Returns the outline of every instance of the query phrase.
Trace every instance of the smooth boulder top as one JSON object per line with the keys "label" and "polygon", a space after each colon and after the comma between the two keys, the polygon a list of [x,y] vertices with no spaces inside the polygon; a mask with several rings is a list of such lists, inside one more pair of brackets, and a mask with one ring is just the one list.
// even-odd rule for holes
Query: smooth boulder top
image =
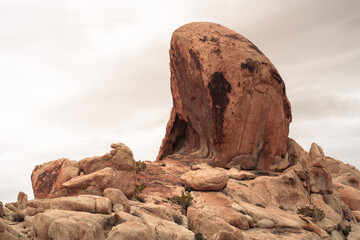
{"label": "smooth boulder top", "polygon": [[237,165],[242,169],[254,169],[269,170],[275,159],[285,155],[287,146],[289,126],[291,119],[291,108],[285,92],[285,84],[276,69],[265,55],[252,43],[241,35],[229,29],[218,24],[203,22],[197,22],[184,25],[176,30],[172,36],[170,52],[171,86],[173,101],[173,107],[164,138],[158,155],[157,160],[179,155],[206,159],[214,166],[223,167],[230,163]]}

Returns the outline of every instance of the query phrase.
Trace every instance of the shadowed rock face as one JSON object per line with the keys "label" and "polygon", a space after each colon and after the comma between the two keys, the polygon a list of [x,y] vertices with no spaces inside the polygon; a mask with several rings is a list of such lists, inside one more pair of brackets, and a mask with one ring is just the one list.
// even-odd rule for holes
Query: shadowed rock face
{"label": "shadowed rock face", "polygon": [[291,121],[291,113],[290,104],[286,96],[284,83],[280,75],[272,64],[255,45],[239,34],[218,24],[208,23],[191,23],[181,27],[174,32],[172,36],[170,52],[171,82],[171,87],[173,99],[173,107],[161,148],[158,155],[157,160],[161,160],[166,157],[188,156],[209,161],[215,166],[238,165],[244,169],[270,170],[275,159],[284,158],[286,153],[289,125]]}

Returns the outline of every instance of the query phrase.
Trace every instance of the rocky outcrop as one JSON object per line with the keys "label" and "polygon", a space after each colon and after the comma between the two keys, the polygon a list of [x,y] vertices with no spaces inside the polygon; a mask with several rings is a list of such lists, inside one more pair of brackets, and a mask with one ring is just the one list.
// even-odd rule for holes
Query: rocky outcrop
{"label": "rocky outcrop", "polygon": [[291,112],[290,105],[285,92],[285,84],[276,69],[257,47],[248,40],[239,34],[218,24],[208,23],[191,23],[181,27],[173,33],[170,47],[171,87],[173,99],[173,107],[163,142],[158,155],[157,161],[167,157],[188,156],[192,158],[204,159],[219,167],[240,165],[241,169],[256,169],[267,170],[274,168],[273,163],[282,163],[286,155],[289,126],[291,119]]}
{"label": "rocky outcrop", "polygon": [[[180,28],[174,33],[170,52],[172,77],[171,82],[174,104],[167,130],[157,162],[143,161],[142,167],[136,170],[132,152],[123,144],[112,144],[111,152],[102,156],[83,159],[78,162],[61,159],[35,167],[31,177],[36,199],[28,201],[26,193],[20,192],[16,202],[0,204],[0,239],[111,239],[186,240],[200,239],[217,240],[284,239],[288,240],[309,239],[360,239],[360,172],[353,167],[325,155],[321,147],[313,143],[309,152],[304,151],[294,140],[286,138],[291,115],[282,80],[269,60],[248,40],[228,29],[216,24],[204,23],[193,23]],[[137,185],[135,195],[135,176]]]}
{"label": "rocky outcrop", "polygon": [[122,143],[111,144],[112,149],[111,152],[102,156],[83,159],[78,162],[65,159],[60,159],[37,166],[33,170],[31,179],[35,198],[39,199],[86,194],[101,195],[105,188],[116,188],[121,190],[129,198],[133,197],[135,190],[135,163],[131,150]]}

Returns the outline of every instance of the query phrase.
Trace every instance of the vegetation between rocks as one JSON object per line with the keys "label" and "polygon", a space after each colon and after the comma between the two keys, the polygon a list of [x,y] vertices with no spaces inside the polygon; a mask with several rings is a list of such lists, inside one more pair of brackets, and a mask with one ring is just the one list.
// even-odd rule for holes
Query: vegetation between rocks
{"label": "vegetation between rocks", "polygon": [[186,215],[186,213],[188,208],[191,204],[191,202],[193,199],[193,198],[190,193],[186,192],[185,194],[183,191],[181,196],[174,196],[171,198],[169,200],[174,203],[180,205],[184,210]]}
{"label": "vegetation between rocks", "polygon": [[134,194],[135,199],[136,199],[140,202],[144,203],[145,201],[145,200],[142,196],[138,195],[142,193],[142,192],[146,187],[146,185],[144,184],[136,184],[135,187],[135,196]]}
{"label": "vegetation between rocks", "polygon": [[200,233],[195,233],[195,240],[206,240],[206,239],[203,235],[203,234],[199,232]]}
{"label": "vegetation between rocks", "polygon": [[139,161],[141,160],[137,161],[136,162],[136,173],[138,173],[144,171],[145,171],[146,167],[146,163],[143,161]]}
{"label": "vegetation between rocks", "polygon": [[314,205],[309,205],[304,207],[298,208],[297,213],[305,216],[310,217],[317,221],[318,221],[322,220],[325,216],[325,215],[324,211]]}

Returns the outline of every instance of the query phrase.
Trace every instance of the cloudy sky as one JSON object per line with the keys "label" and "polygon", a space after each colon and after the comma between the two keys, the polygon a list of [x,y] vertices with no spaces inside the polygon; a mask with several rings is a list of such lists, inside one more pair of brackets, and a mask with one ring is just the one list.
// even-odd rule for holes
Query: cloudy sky
{"label": "cloudy sky", "polygon": [[16,201],[17,192],[23,191],[33,198],[30,177],[34,165],[64,157],[76,160],[109,152],[111,142],[124,142],[132,149],[136,160],[154,160],[162,140],[171,107],[169,60],[168,52],[171,33],[183,24],[194,21],[207,21],[219,23],[241,33],[259,47],[278,69],[286,84],[288,97],[292,105],[293,121],[290,127],[290,135],[307,151],[314,140],[323,147],[325,154],[360,168],[360,1],[326,0],[257,0],[151,1],[73,1],[0,0],[0,7],[0,173],[0,200],[4,202]]}

